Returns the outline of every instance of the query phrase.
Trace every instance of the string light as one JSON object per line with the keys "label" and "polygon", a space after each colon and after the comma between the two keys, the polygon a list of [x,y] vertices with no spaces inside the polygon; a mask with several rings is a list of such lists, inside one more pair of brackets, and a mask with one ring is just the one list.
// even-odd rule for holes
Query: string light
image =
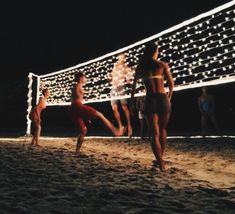
{"label": "string light", "polygon": [[[217,84],[231,81],[235,81],[234,76],[235,67],[233,62],[235,58],[235,38],[234,34],[235,14],[235,0],[196,17],[141,41],[124,48],[70,68],[59,71],[49,74],[39,76],[41,83],[50,90],[51,94],[48,100],[48,105],[66,105],[70,104],[71,90],[75,82],[74,77],[75,73],[81,71],[86,75],[87,79],[84,89],[86,95],[85,102],[99,102],[113,99],[110,95],[112,85],[108,78],[116,61],[119,53],[125,53],[126,59],[126,64],[130,67],[130,71],[134,71],[138,62],[138,58],[142,55],[145,44],[149,41],[153,41],[159,45],[160,49],[160,60],[166,61],[170,66],[175,83],[175,90],[179,90],[213,84]],[[125,95],[117,95],[117,98],[129,98],[131,89],[130,86],[133,80],[133,72],[130,72],[131,80],[123,89],[120,93]],[[137,96],[142,94],[146,91],[141,80],[137,84]]]}

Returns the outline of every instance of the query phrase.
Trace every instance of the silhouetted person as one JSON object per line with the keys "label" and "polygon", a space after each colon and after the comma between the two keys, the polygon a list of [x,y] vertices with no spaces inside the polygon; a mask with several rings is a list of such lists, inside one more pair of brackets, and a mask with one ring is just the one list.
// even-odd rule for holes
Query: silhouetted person
{"label": "silhouetted person", "polygon": [[[145,47],[143,55],[140,60],[137,67],[133,84],[131,96],[131,102],[133,106],[133,101],[137,80],[141,78],[143,80],[147,93],[146,92],[145,105],[147,110],[146,112],[150,126],[152,138],[152,149],[161,171],[165,170],[163,159],[163,157],[167,141],[167,132],[166,128],[169,120],[170,115],[171,107],[170,103],[173,92],[174,83],[168,64],[165,62],[158,60],[158,46],[153,42],[149,42]],[[169,87],[169,91],[167,94],[164,87],[164,77],[168,82]]]}
{"label": "silhouetted person", "polygon": [[215,105],[213,96],[207,93],[207,89],[208,88],[204,87],[202,89],[202,95],[198,97],[198,103],[199,109],[201,113],[201,120],[202,132],[202,136],[205,137],[206,133],[208,118],[210,118],[213,125],[217,132],[219,132],[219,129],[217,121],[215,117]]}
{"label": "silhouetted person", "polygon": [[[115,98],[116,97],[125,95],[125,85],[130,83],[130,81],[132,74],[132,70],[126,65],[125,60],[125,55],[126,54],[122,53],[118,55],[118,61],[115,63],[110,76],[109,77],[110,80],[112,85],[111,94],[111,98]],[[111,102],[112,109],[116,120],[118,124],[119,128],[123,126],[118,108],[118,102],[120,101],[122,109],[125,115],[127,126],[128,136],[131,137],[132,135],[133,130],[132,129],[130,113],[128,107],[128,103],[127,99],[112,99]]]}
{"label": "silhouetted person", "polygon": [[108,128],[110,129],[115,136],[119,136],[123,135],[124,129],[124,127],[120,127],[119,129],[115,128],[113,124],[101,113],[95,109],[87,105],[84,105],[83,102],[84,91],[83,90],[83,84],[85,84],[86,80],[85,76],[82,72],[78,72],[75,76],[75,79],[76,83],[73,89],[72,90],[72,101],[71,105],[69,109],[72,119],[78,131],[77,144],[75,153],[78,155],[80,154],[80,149],[87,133],[87,128],[85,122],[86,121],[90,122],[91,120],[98,119]]}
{"label": "silhouetted person", "polygon": [[50,95],[50,93],[48,89],[43,89],[42,92],[43,96],[40,98],[38,103],[32,110],[29,116],[33,124],[35,129],[34,132],[32,142],[31,144],[34,146],[38,146],[39,144],[39,139],[41,132],[41,111],[46,108],[46,103],[47,99]]}

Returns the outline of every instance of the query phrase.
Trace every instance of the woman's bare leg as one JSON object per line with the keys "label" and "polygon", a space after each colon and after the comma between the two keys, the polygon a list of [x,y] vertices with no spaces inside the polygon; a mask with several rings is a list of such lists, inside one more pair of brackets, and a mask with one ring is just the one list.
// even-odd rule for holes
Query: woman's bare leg
{"label": "woman's bare leg", "polygon": [[35,144],[36,134],[36,126],[35,122],[32,122],[34,127],[34,131],[33,136],[31,143],[31,145],[34,145]]}
{"label": "woman's bare leg", "polygon": [[140,131],[140,135],[141,139],[144,139],[144,118],[140,119],[139,118]]}
{"label": "woman's bare leg", "polygon": [[39,139],[41,132],[41,128],[40,121],[33,121],[35,129],[33,136],[33,138],[31,144],[34,146],[38,146],[39,144]]}
{"label": "woman's bare leg", "polygon": [[166,146],[167,142],[167,125],[169,120],[170,114],[168,113],[166,114],[165,114],[161,116],[160,115],[159,122],[160,138],[161,149],[162,153],[162,159],[163,157]]}
{"label": "woman's bare leg", "polygon": [[159,164],[160,170],[163,171],[165,170],[164,164],[162,158],[162,152],[161,145],[159,139],[159,128],[158,121],[159,123],[159,118],[157,114],[152,114],[148,116],[151,130],[152,138],[152,150],[155,157]]}
{"label": "woman's bare leg", "polygon": [[35,146],[38,146],[39,144],[39,139],[41,132],[41,126],[40,123],[36,129],[36,137]]}
{"label": "woman's bare leg", "polygon": [[147,127],[148,138],[150,141],[151,137],[151,131],[148,117],[146,115],[144,116],[145,118],[144,117]]}

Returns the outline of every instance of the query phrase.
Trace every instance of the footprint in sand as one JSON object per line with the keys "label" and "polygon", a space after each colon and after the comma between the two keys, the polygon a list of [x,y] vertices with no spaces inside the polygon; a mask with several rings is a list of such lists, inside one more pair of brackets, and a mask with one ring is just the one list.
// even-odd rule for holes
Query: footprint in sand
{"label": "footprint in sand", "polygon": [[119,157],[115,156],[113,156],[112,159],[119,159]]}
{"label": "footprint in sand", "polygon": [[79,154],[73,154],[73,157],[80,158],[84,158],[84,159],[89,157],[85,154],[81,153]]}
{"label": "footprint in sand", "polygon": [[76,173],[73,173],[69,174],[69,177],[73,179],[76,179],[80,177],[80,174]]}
{"label": "footprint in sand", "polygon": [[170,169],[169,167],[167,171],[171,174],[176,174],[179,170],[175,167],[171,167]]}
{"label": "footprint in sand", "polygon": [[128,157],[124,157],[124,158],[121,159],[123,160],[130,160],[132,159]]}

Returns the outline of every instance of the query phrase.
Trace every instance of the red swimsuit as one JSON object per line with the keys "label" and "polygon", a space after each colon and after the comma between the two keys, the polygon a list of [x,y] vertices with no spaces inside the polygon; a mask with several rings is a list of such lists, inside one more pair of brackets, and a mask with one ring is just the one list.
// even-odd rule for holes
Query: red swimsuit
{"label": "red swimsuit", "polygon": [[69,112],[74,123],[76,127],[79,131],[82,131],[86,126],[84,122],[84,120],[90,120],[95,119],[97,111],[93,108],[89,106],[82,104],[79,100],[75,100],[71,105],[69,108]]}

